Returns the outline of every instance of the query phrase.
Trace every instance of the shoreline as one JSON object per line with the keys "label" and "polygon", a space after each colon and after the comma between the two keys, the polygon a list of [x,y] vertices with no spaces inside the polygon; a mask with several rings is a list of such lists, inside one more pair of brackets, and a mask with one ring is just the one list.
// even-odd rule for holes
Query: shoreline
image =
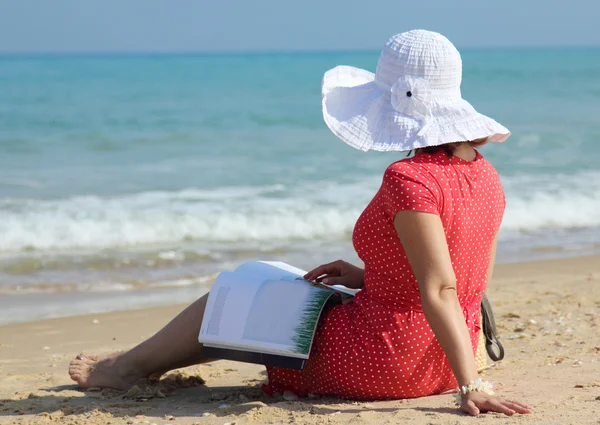
{"label": "shoreline", "polygon": [[[146,287],[140,289],[113,291],[61,292],[0,295],[0,326],[90,314],[95,315],[114,312],[131,311],[152,308],[181,305],[192,302],[209,291],[214,281],[206,277],[194,278],[187,276],[185,280],[198,280],[203,281],[198,284]],[[516,266],[520,264],[557,261],[578,258],[600,258],[600,254],[596,254],[594,249],[586,250],[570,250],[566,247],[556,246],[550,246],[545,248],[532,251],[532,255],[525,258],[519,257],[517,253],[508,258],[500,252],[496,267]],[[360,261],[354,253],[350,252],[345,255],[338,255],[356,264]],[[300,257],[295,257],[288,260],[295,265]],[[216,277],[216,272],[211,275]]]}
{"label": "shoreline", "polygon": [[[222,361],[180,370],[154,387],[141,387],[126,394],[108,390],[83,392],[77,389],[67,375],[67,364],[78,352],[102,353],[126,349],[150,336],[186,306],[179,305],[61,318],[0,326],[0,424],[54,423],[87,424],[169,423],[221,425],[225,423],[254,424],[291,422],[301,424],[340,424],[349,422],[370,425],[399,422],[449,424],[482,420],[457,414],[450,394],[419,399],[383,402],[346,402],[332,397],[291,401],[263,395],[258,386],[265,378],[263,366]],[[519,417],[520,424],[596,423],[600,413],[600,291],[600,255],[565,259],[498,265],[488,292],[494,310],[500,338],[506,350],[506,358],[484,372],[485,378],[492,381],[503,396],[532,404],[536,409],[534,415]],[[486,422],[504,424],[508,418],[498,415],[486,415]],[[193,375],[206,379],[206,385],[182,388],[200,383]]]}

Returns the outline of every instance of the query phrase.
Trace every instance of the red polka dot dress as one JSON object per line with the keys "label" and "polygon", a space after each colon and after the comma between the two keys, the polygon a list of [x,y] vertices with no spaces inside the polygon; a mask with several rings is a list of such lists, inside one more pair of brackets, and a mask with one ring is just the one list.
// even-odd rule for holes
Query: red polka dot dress
{"label": "red polka dot dress", "polygon": [[303,371],[268,367],[269,383],[264,386],[265,391],[272,393],[290,390],[301,396],[309,394],[328,394],[350,399],[393,399],[418,397],[440,393],[456,387],[456,381],[445,355],[433,333],[422,310],[418,285],[393,224],[395,214],[406,209],[440,215],[457,281],[457,293],[470,334],[474,353],[477,346],[479,328],[479,307],[486,284],[492,244],[501,222],[505,206],[505,199],[498,175],[493,166],[478,153],[474,161],[465,161],[457,157],[449,158],[444,151],[432,155],[424,153],[394,163],[386,169],[380,189],[359,218],[353,231],[353,244],[365,267],[364,289],[356,295],[353,303],[333,306],[321,319],[309,361]]}

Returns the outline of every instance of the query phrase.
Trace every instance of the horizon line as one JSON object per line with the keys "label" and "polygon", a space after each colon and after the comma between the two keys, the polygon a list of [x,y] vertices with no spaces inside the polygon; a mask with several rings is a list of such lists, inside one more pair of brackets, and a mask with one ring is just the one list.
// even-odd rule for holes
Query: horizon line
{"label": "horizon line", "polygon": [[[267,55],[304,54],[328,54],[351,53],[378,53],[381,49],[349,49],[340,48],[336,49],[294,49],[284,50],[280,49],[218,50],[134,50],[111,51],[109,50],[87,51],[24,51],[20,52],[0,51],[0,57],[39,57],[48,56],[52,57],[69,56],[173,56],[181,55],[182,56],[204,56],[216,55],[214,56]],[[481,46],[459,47],[459,51],[504,50],[551,50],[555,49],[568,50],[579,50],[596,49],[600,48],[600,44],[596,45],[530,45],[512,46],[508,45],[504,46]]]}

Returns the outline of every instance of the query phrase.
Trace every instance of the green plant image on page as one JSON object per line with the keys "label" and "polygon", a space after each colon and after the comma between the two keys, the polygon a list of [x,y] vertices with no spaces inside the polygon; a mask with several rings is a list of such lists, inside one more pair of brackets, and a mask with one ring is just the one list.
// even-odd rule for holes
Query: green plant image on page
{"label": "green plant image on page", "polygon": [[302,354],[309,354],[309,352],[317,323],[319,319],[324,305],[334,291],[312,287],[300,317],[300,323],[294,330],[294,334],[292,337],[295,347],[295,352]]}

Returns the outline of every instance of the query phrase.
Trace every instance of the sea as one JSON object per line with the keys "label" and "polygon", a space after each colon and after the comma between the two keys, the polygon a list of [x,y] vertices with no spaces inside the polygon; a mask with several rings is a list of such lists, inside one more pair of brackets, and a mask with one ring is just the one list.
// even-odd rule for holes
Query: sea
{"label": "sea", "polygon": [[[358,262],[351,244],[351,232],[356,219],[378,189],[384,169],[405,154],[355,151],[335,138],[324,125],[321,113],[320,81],[324,72],[340,63],[375,70],[378,52],[349,52],[143,55],[0,56],[0,324],[190,302],[206,292],[217,274],[254,259],[281,260],[306,269],[340,258]],[[498,261],[502,263],[600,253],[600,49],[513,49],[463,50],[463,96],[479,110],[507,126],[514,133],[506,143],[484,146],[481,153],[498,168],[509,201],[500,235]]]}

